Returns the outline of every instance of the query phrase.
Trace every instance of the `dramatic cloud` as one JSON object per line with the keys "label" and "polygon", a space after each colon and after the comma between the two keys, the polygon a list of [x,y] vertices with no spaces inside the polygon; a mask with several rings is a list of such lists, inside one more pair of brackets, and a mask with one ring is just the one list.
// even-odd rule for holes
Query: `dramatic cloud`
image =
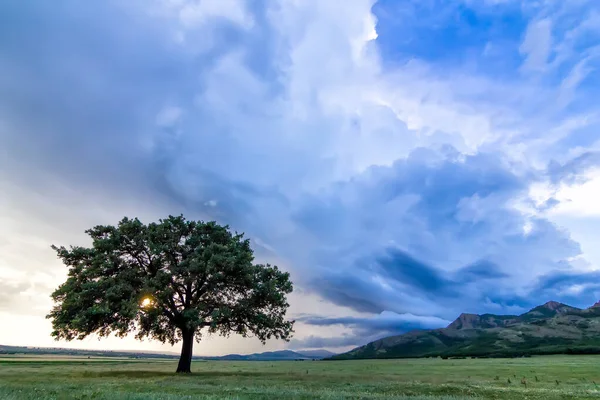
{"label": "dramatic cloud", "polygon": [[451,321],[433,317],[426,317],[409,314],[400,314],[386,311],[372,317],[338,317],[330,318],[315,316],[299,316],[298,321],[313,327],[322,327],[343,326],[351,328],[351,333],[346,333],[339,336],[329,337],[310,335],[301,339],[295,339],[291,341],[291,347],[296,349],[329,347],[334,348],[359,346],[384,337],[400,334],[419,329],[432,329],[446,327]]}
{"label": "dramatic cloud", "polygon": [[502,303],[502,297],[512,298],[516,293],[526,295],[530,281],[548,270],[562,267],[580,252],[578,245],[563,231],[544,219],[525,215],[515,203],[527,195],[529,185],[536,177],[517,175],[496,157],[483,153],[458,159],[423,151],[390,167],[381,167],[369,172],[364,179],[356,179],[340,186],[325,199],[309,201],[297,216],[298,224],[317,237],[315,241],[324,245],[313,260],[320,272],[313,284],[325,297],[337,303],[351,306],[359,311],[378,312],[386,311],[418,313],[424,308],[446,318],[452,318],[459,307],[482,312],[487,298]]}
{"label": "dramatic cloud", "polygon": [[[251,236],[259,257],[274,261],[290,271],[299,291],[292,306],[299,319],[295,347],[351,347],[378,336],[444,325],[462,312],[518,312],[551,299],[586,305],[596,297],[596,287],[588,283],[600,265],[597,236],[585,218],[600,218],[600,208],[591,200],[599,194],[600,141],[597,99],[600,83],[592,72],[600,65],[597,23],[600,7],[593,1],[562,2],[353,0],[343,4],[318,0],[295,2],[230,0],[74,1],[29,4],[13,0],[0,4],[0,243],[0,314],[13,319],[22,309],[36,307],[41,321],[50,291],[65,276],[48,245],[84,242],[83,230],[96,223],[114,223],[125,214],[148,220],[182,212],[192,218],[215,219]],[[47,325],[31,331],[46,335]]]}

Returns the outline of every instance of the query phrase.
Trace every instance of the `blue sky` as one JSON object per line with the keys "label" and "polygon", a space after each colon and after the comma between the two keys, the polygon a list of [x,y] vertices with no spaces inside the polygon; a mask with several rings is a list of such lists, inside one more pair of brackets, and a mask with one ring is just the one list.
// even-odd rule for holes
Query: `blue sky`
{"label": "blue sky", "polygon": [[[0,343],[51,345],[49,323],[43,317],[50,306],[49,294],[66,274],[48,245],[86,243],[84,230],[98,223],[115,223],[126,214],[150,221],[172,214],[227,223],[251,237],[259,259],[273,262],[291,272],[296,288],[289,311],[299,322],[291,344],[272,342],[266,348],[326,348],[344,350],[376,338],[413,329],[443,327],[462,312],[519,313],[552,299],[587,308],[600,298],[599,267],[600,134],[599,129],[600,4],[592,0],[561,1],[555,0],[348,0],[342,8],[335,1],[195,0],[22,2],[10,0],[0,4],[0,249],[0,319],[35,333],[0,332]],[[210,338],[197,347],[198,354],[264,350],[254,340]],[[72,346],[163,349],[157,343],[110,340],[104,345],[93,339]]]}

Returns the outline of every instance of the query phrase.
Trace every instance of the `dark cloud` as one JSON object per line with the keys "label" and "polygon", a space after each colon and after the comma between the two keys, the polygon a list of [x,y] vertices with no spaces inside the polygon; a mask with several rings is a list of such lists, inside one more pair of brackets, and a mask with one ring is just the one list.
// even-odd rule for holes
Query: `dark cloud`
{"label": "dark cloud", "polygon": [[[314,264],[323,266],[317,278],[310,281],[314,289],[333,302],[367,312],[363,304],[368,304],[371,312],[387,311],[418,313],[423,309],[445,318],[452,318],[462,311],[483,312],[492,304],[502,309],[513,297],[517,287],[527,290],[527,283],[548,269],[568,264],[568,259],[579,254],[579,246],[563,231],[546,219],[528,217],[512,206],[515,199],[527,199],[528,185],[539,178],[534,174],[518,174],[499,157],[482,153],[458,159],[428,150],[421,150],[388,168],[380,167],[366,172],[362,177],[341,184],[327,197],[305,203],[295,215],[296,221],[326,243],[329,248],[339,246],[339,250],[315,252]],[[531,298],[532,303],[546,299]]]}
{"label": "dark cloud", "polygon": [[335,337],[326,337],[310,335],[301,339],[292,339],[289,344],[289,348],[294,349],[311,349],[334,348],[348,347],[351,346],[357,347],[369,343],[373,338],[354,335],[343,335]]}
{"label": "dark cloud", "polygon": [[309,325],[322,326],[341,325],[372,333],[384,331],[385,332],[405,332],[417,329],[422,329],[439,328],[448,325],[450,321],[432,317],[425,317],[408,314],[401,315],[389,312],[384,312],[376,316],[367,318],[363,317],[339,317],[329,318],[316,316],[300,318],[298,321]]}
{"label": "dark cloud", "polygon": [[452,289],[452,282],[442,276],[441,272],[437,269],[417,260],[400,250],[391,248],[386,250],[384,255],[376,259],[376,264],[380,267],[383,274],[390,279],[402,282],[418,290],[453,295],[457,294]]}
{"label": "dark cloud", "polygon": [[600,298],[600,271],[574,271],[565,269],[561,271],[553,271],[543,275],[536,281],[532,295],[536,298],[546,298],[563,302],[570,305],[582,308],[586,308],[597,302]]}
{"label": "dark cloud", "polygon": [[457,282],[465,283],[489,279],[500,279],[510,277],[507,273],[502,271],[500,267],[494,263],[484,260],[479,260],[472,264],[460,269],[455,273]]}
{"label": "dark cloud", "polygon": [[[357,277],[352,274],[337,274],[333,275],[329,274],[325,278],[315,279],[309,287],[320,295],[336,304],[361,312],[374,313],[383,312],[386,308],[385,304],[386,294],[378,295],[374,292],[375,287],[365,278]],[[371,293],[371,296],[365,296],[365,293]]]}
{"label": "dark cloud", "polygon": [[[163,39],[157,33],[148,29],[147,21],[137,20],[123,12],[115,12],[108,2],[96,2],[92,8],[71,0],[55,5],[44,3],[28,6],[20,2],[8,1],[0,5],[0,46],[2,50],[2,62],[0,66],[0,101],[1,115],[8,127],[3,132],[3,141],[12,151],[2,162],[3,166],[20,176],[21,182],[35,180],[36,171],[54,174],[81,187],[103,184],[113,186],[140,183],[146,184],[152,163],[142,145],[144,135],[154,131],[153,116],[156,98],[166,94],[174,76],[181,76],[185,72],[176,67],[171,73],[159,73],[166,68],[165,61],[172,58]],[[31,168],[17,168],[16,163],[31,164]],[[112,21],[112,29],[105,29],[106,20]]]}
{"label": "dark cloud", "polygon": [[419,329],[432,329],[445,327],[451,322],[449,321],[433,317],[425,317],[408,314],[401,315],[390,312],[383,312],[372,317],[334,317],[330,318],[306,315],[297,319],[301,323],[311,326],[325,327],[336,326],[342,326],[350,329],[351,333],[347,333],[336,337],[324,337],[312,335],[303,339],[292,341],[290,345],[294,348],[345,347],[363,345],[371,341],[390,336],[400,334]]}
{"label": "dark cloud", "polygon": [[[185,127],[176,122],[162,126],[156,122],[160,112],[169,105],[188,107],[192,105],[197,94],[203,90],[207,73],[220,58],[233,51],[249,37],[225,19],[213,19],[188,34],[212,33],[201,52],[190,52],[172,39],[178,22],[166,18],[157,1],[147,5],[146,13],[140,13],[140,2],[120,3],[111,1],[86,3],[68,0],[59,5],[39,4],[33,6],[14,1],[3,2],[0,6],[0,104],[2,121],[6,126],[2,133],[3,142],[12,150],[0,165],[25,179],[37,179],[30,170],[42,170],[80,187],[103,185],[119,190],[143,187],[159,192],[172,189],[174,161],[182,155],[184,144],[177,143],[178,132]],[[216,164],[222,155],[211,151],[210,136],[201,148],[194,154]],[[213,121],[201,114],[210,111],[199,109],[196,114],[204,120],[203,129],[217,131]],[[197,177],[213,186],[218,186],[221,180],[212,178],[209,170],[206,175]],[[31,163],[31,168],[18,168],[13,165],[17,163]]]}

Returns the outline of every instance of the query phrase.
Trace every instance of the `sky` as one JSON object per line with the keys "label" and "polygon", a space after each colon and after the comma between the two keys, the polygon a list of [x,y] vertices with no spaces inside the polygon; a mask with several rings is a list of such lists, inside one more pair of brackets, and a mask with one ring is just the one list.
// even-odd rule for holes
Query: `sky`
{"label": "sky", "polygon": [[50,293],[65,279],[67,270],[49,246],[88,245],[85,230],[97,224],[115,224],[126,215],[149,223],[172,214],[227,224],[251,239],[258,261],[273,263],[290,272],[295,286],[288,315],[297,321],[292,342],[269,341],[264,347],[257,339],[207,337],[195,347],[195,355],[214,355],[284,349],[328,349],[341,352],[386,336],[413,330],[444,327],[462,313],[518,314],[552,299],[585,308],[600,300],[600,105],[600,3],[592,0],[348,0],[342,3],[331,0],[62,0],[57,2],[8,0],[0,2],[0,344],[111,349],[179,351],[153,341],[90,337],[80,342],[55,342],[50,336]]}

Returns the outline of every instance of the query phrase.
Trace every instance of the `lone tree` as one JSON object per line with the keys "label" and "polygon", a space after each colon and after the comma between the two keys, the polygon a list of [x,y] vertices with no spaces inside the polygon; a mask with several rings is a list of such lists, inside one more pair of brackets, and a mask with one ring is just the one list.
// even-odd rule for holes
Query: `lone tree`
{"label": "lone tree", "polygon": [[85,232],[93,239],[93,247],[52,247],[69,269],[68,278],[52,295],[55,305],[47,317],[52,320],[54,338],[67,340],[82,339],[94,332],[103,337],[113,333],[122,338],[132,331],[137,331],[136,339],[147,337],[172,344],[183,341],[177,373],[190,373],[191,369],[193,342],[201,339],[203,331],[228,336],[232,332],[245,336],[254,335],[264,343],[271,338],[289,340],[293,331],[293,321],[284,320],[288,305],[286,297],[293,289],[288,273],[280,271],[276,266],[253,264],[254,256],[248,239],[244,239],[242,234],[232,234],[226,226],[221,226],[214,222],[187,221],[183,216],[169,218],[145,225],[138,220],[125,218],[116,226],[97,226]]}

